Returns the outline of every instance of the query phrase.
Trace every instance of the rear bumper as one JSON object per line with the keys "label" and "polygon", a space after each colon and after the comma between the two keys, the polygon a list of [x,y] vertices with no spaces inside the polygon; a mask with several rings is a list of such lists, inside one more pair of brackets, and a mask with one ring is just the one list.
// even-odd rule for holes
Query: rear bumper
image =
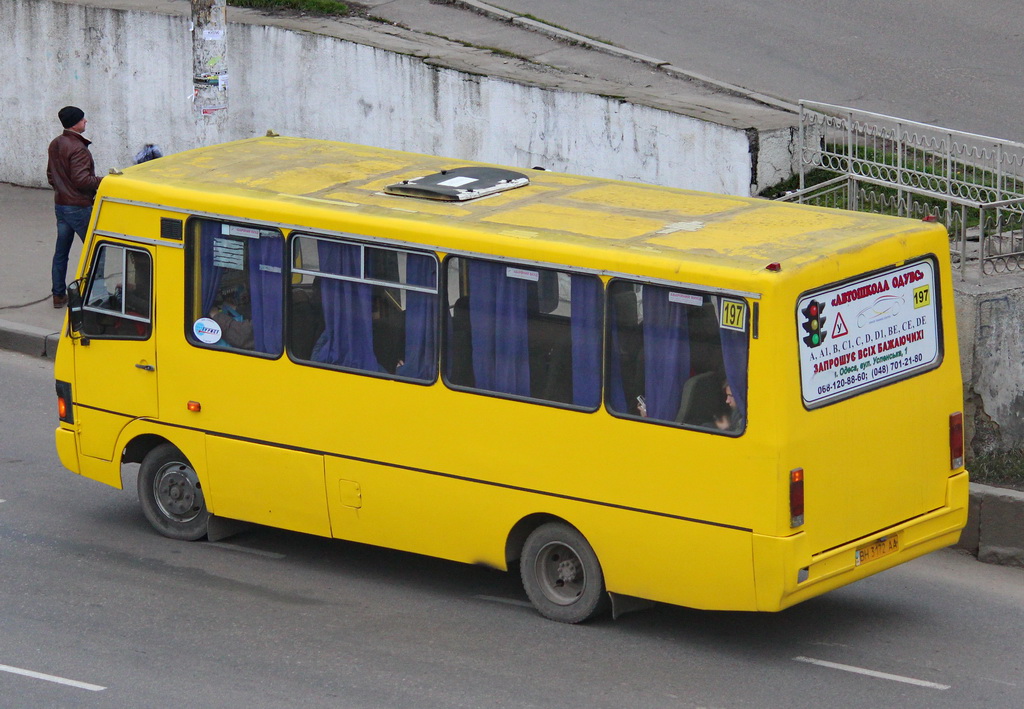
{"label": "rear bumper", "polygon": [[[777,611],[957,542],[967,519],[969,492],[968,474],[963,472],[948,479],[946,503],[943,507],[900,524],[819,554],[810,554],[803,534],[782,538],[754,534],[755,579],[758,610]],[[898,551],[858,565],[857,550],[876,539],[897,536],[899,544]]]}

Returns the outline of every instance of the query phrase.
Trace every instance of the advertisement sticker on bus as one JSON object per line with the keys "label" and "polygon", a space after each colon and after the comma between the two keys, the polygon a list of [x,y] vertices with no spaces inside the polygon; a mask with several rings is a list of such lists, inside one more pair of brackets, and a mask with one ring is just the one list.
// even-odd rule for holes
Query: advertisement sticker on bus
{"label": "advertisement sticker on bus", "polygon": [[806,406],[818,406],[894,380],[901,379],[937,365],[941,358],[936,272],[932,260],[921,260],[866,277],[803,295],[797,305],[797,328],[799,343],[802,396]]}
{"label": "advertisement sticker on bus", "polygon": [[216,344],[221,340],[222,334],[222,330],[219,324],[211,318],[203,317],[195,321],[193,325],[193,334],[199,341],[208,344]]}

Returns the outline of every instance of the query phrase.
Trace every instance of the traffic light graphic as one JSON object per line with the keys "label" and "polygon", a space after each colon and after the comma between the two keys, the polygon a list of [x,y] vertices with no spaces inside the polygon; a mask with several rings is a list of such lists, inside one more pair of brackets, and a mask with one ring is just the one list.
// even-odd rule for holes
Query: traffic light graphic
{"label": "traffic light graphic", "polygon": [[824,329],[826,318],[822,315],[825,305],[815,300],[811,300],[809,303],[801,312],[805,319],[802,325],[807,334],[803,339],[803,342],[810,347],[817,347],[822,344],[826,336]]}

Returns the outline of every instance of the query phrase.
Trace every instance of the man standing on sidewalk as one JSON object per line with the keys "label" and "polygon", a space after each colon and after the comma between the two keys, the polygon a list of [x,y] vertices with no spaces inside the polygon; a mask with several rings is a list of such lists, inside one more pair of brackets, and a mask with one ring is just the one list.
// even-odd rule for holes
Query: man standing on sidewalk
{"label": "man standing on sidewalk", "polygon": [[66,283],[68,259],[75,233],[84,241],[88,226],[95,194],[102,178],[96,176],[93,159],[89,150],[90,141],[83,136],[87,122],[83,109],[67,105],[58,112],[58,117],[64,129],[62,134],[49,143],[48,152],[47,179],[55,192],[55,210],[57,225],[57,236],[51,271],[53,308],[62,308],[67,304]]}

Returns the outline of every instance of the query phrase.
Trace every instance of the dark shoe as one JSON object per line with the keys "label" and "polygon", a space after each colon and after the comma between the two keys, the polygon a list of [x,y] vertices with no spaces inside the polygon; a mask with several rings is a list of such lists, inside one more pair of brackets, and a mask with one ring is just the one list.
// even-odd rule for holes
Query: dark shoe
{"label": "dark shoe", "polygon": [[53,295],[53,308],[58,309],[65,307],[68,301],[67,295]]}

